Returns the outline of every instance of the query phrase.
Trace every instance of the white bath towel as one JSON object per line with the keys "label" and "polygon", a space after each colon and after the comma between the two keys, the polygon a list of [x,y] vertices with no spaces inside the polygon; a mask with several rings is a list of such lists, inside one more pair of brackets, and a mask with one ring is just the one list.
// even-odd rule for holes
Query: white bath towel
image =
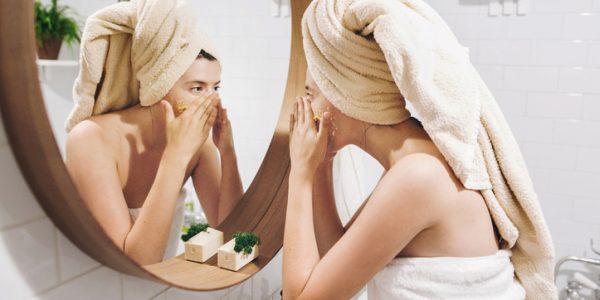
{"label": "white bath towel", "polygon": [[128,2],[121,2],[105,7],[88,18],[82,35],[80,59],[80,71],[74,85],[73,94],[75,105],[66,123],[66,128],[69,132],[77,123],[91,116],[123,109],[140,103],[146,107],[161,100],[195,60],[201,50],[217,55],[207,36],[197,28],[197,19],[191,14],[191,10],[182,0],[133,0]]}
{"label": "white bath towel", "polygon": [[367,286],[368,300],[392,300],[399,299],[422,300],[466,300],[470,299],[501,300],[520,300],[525,299],[525,292],[523,288],[515,278],[513,266],[510,260],[511,251],[501,250],[495,255],[480,257],[446,257],[424,258],[401,258],[395,259],[373,278]]}
{"label": "white bath towel", "polygon": [[492,217],[501,235],[513,253],[512,259],[517,276],[527,291],[527,299],[557,299],[553,280],[554,248],[539,203],[519,148],[502,113],[489,90],[469,60],[467,48],[461,46],[449,28],[438,14],[422,0],[315,0],[308,7],[303,18],[304,47],[310,72],[325,96],[342,112],[361,121],[379,124],[394,124],[406,120],[410,115],[405,107],[405,100],[410,102],[424,127],[466,189],[481,190]]}

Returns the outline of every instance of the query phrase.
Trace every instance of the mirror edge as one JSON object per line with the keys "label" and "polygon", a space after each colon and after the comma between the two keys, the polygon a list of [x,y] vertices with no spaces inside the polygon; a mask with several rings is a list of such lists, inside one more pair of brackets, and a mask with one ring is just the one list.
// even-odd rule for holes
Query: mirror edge
{"label": "mirror edge", "polygon": [[[227,288],[228,286],[201,289],[177,284],[149,271],[136,263],[121,251],[108,237],[82,202],[68,174],[49,122],[41,92],[36,61],[35,42],[33,23],[33,1],[7,0],[0,7],[0,36],[11,43],[1,43],[0,48],[0,111],[9,143],[20,170],[36,199],[51,220],[71,242],[88,255],[104,265],[123,273],[185,289],[203,291]],[[244,205],[239,205],[219,228],[230,234],[239,229],[250,229],[265,237],[261,255],[266,257],[252,273],[237,282],[241,283],[255,274],[267,264],[282,247],[287,197],[287,178],[289,170],[288,131],[288,113],[295,97],[303,92],[306,66],[302,44],[301,21],[303,13],[311,0],[291,1],[291,53],[285,94],[273,138],[259,170],[243,199]],[[257,210],[254,214],[243,214],[245,207]],[[65,199],[59,203],[53,199]]]}

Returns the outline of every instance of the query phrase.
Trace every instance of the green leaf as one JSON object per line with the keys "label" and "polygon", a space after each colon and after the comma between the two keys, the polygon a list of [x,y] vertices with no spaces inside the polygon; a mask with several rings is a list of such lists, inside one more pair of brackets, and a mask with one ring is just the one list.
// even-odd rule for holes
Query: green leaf
{"label": "green leaf", "polygon": [[198,223],[198,224],[191,225],[186,234],[181,235],[181,239],[185,242],[186,242],[194,236],[199,233],[205,231],[209,228],[209,225],[205,223]]}
{"label": "green leaf", "polygon": [[247,232],[238,232],[234,234],[235,241],[234,250],[237,253],[243,252],[246,255],[251,253],[254,246],[260,244],[260,238],[256,234]]}
{"label": "green leaf", "polygon": [[55,38],[63,40],[69,45],[71,45],[76,42],[80,42],[81,33],[79,24],[76,19],[72,16],[70,14],[71,9],[67,6],[58,6],[58,0],[52,0],[49,5],[44,5],[38,0],[34,3],[35,21],[35,31],[38,44],[42,45],[44,41],[50,38]]}

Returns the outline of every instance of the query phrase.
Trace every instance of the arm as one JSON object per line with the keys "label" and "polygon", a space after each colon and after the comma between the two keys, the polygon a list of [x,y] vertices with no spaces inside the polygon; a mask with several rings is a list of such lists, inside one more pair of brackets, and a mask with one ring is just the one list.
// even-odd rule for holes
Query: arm
{"label": "arm", "polygon": [[241,199],[243,194],[243,186],[239,172],[235,150],[233,146],[227,150],[220,150],[221,162],[221,187],[219,197],[219,206],[218,223],[222,223],[236,206]]}
{"label": "arm", "polygon": [[186,163],[171,153],[165,153],[160,163],[157,175],[143,206],[137,222],[133,223],[122,191],[117,169],[116,161],[106,145],[111,145],[102,137],[102,129],[95,124],[85,121],[72,130],[68,137],[66,151],[66,166],[82,199],[111,240],[129,256],[142,265],[161,261],[163,256],[169,233],[176,201],[184,176]]}
{"label": "arm", "polygon": [[227,217],[241,199],[243,194],[243,188],[239,172],[235,150],[232,137],[231,126],[225,109],[219,106],[219,116],[213,128],[213,139],[208,141],[201,151],[198,162],[193,174],[193,182],[202,206],[206,214],[208,222],[211,226],[217,226]]}
{"label": "arm", "polygon": [[194,186],[203,209],[207,217],[210,226],[215,227],[221,223],[229,214],[242,197],[243,190],[237,164],[237,159],[234,152],[227,154],[222,154],[220,161],[218,150],[212,141],[208,140],[202,150],[192,176]]}
{"label": "arm", "polygon": [[313,224],[311,193],[310,176],[294,170],[290,173],[290,184],[284,242],[284,291],[286,299],[348,299],[352,297],[388,263],[420,232],[434,225],[442,214],[441,210],[430,202],[438,196],[424,183],[429,182],[422,175],[408,174],[406,165],[393,168],[378,186],[360,214],[355,220],[355,224],[339,239],[323,257],[319,260],[316,244],[317,238],[313,232],[305,229]]}
{"label": "arm", "polygon": [[344,233],[344,229],[338,214],[334,195],[333,184],[333,170],[332,172],[333,156],[320,164],[316,172],[315,178],[313,182],[313,190],[312,195],[314,222],[314,229],[316,236],[320,257],[323,257],[327,252],[341,237]]}

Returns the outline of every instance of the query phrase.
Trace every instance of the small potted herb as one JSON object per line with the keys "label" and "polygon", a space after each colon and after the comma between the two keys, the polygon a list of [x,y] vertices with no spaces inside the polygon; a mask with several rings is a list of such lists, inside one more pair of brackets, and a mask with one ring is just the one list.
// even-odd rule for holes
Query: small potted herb
{"label": "small potted herb", "polygon": [[222,268],[228,269],[233,271],[237,271],[259,256],[259,251],[258,246],[260,243],[260,239],[256,234],[248,232],[238,232],[234,234],[234,238],[218,249],[218,266]]}
{"label": "small potted herb", "polygon": [[185,242],[186,242],[190,239],[197,234],[201,232],[206,232],[209,227],[209,225],[205,223],[199,223],[197,224],[193,224],[188,230],[186,234],[181,235],[181,239]]}
{"label": "small potted herb", "polygon": [[235,243],[234,247],[234,251],[238,253],[242,252],[247,255],[251,253],[254,246],[260,244],[260,239],[257,235],[253,233],[243,232],[238,232],[234,234]]}
{"label": "small potted herb", "polygon": [[199,224],[194,224],[188,229],[187,233],[181,236],[181,238],[185,243],[185,252],[184,256],[186,260],[198,262],[204,262],[217,253],[219,247],[223,245],[223,233],[215,229],[209,227],[209,225],[205,223],[197,223]]}
{"label": "small potted herb", "polygon": [[80,42],[80,29],[76,20],[72,17],[68,15],[70,8],[66,6],[59,6],[56,0],[51,0],[50,5],[43,5],[39,0],[35,0],[35,30],[38,49],[38,57],[41,59],[57,59],[63,41],[68,45],[72,45],[76,42]]}

